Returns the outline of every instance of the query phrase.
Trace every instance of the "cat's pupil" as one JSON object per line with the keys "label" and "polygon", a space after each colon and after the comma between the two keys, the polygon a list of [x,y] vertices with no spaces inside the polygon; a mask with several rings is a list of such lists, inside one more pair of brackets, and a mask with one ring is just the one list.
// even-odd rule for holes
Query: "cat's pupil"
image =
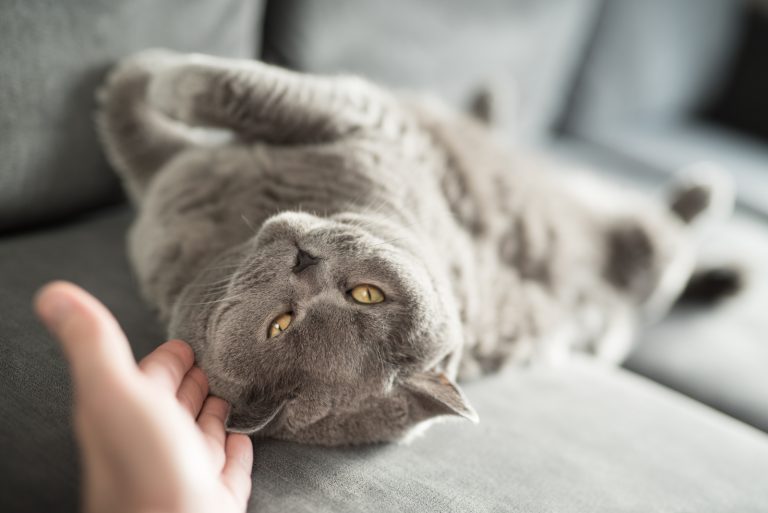
{"label": "cat's pupil", "polygon": [[366,284],[362,284],[353,288],[350,292],[351,296],[359,303],[366,304],[374,304],[384,302],[384,294],[378,287]]}
{"label": "cat's pupil", "polygon": [[268,339],[275,336],[286,330],[292,321],[293,315],[291,312],[281,314],[281,315],[274,319],[269,328],[268,333]]}

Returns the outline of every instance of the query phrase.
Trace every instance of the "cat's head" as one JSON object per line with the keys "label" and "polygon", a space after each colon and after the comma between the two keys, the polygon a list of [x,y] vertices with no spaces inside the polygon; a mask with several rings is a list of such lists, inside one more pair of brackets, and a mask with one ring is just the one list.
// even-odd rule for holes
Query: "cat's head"
{"label": "cat's head", "polygon": [[[320,444],[366,443],[400,438],[416,425],[437,415],[459,415],[475,420],[475,413],[449,376],[455,368],[463,337],[458,310],[439,258],[404,229],[383,219],[349,215],[322,218],[307,214],[289,212],[276,215],[263,224],[254,237],[191,284],[179,298],[171,319],[171,334],[186,339],[194,348],[200,365],[209,377],[212,392],[227,399],[233,406],[227,424],[229,430]],[[218,276],[220,283],[209,283]]]}

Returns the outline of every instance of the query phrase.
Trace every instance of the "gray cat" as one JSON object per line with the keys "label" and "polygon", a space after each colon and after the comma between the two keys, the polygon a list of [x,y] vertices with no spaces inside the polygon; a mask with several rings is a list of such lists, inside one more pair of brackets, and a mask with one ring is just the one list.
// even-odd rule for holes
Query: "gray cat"
{"label": "gray cat", "polygon": [[355,77],[319,77],[295,73],[257,62],[149,50],[123,61],[111,74],[100,96],[99,127],[104,145],[139,213],[129,236],[130,256],[145,296],[168,325],[170,335],[190,342],[214,392],[233,404],[226,426],[229,430],[323,445],[353,444],[401,439],[435,417],[449,415],[478,419],[455,381],[491,372],[506,364],[557,360],[579,350],[613,363],[625,356],[638,324],[666,312],[693,273],[695,252],[691,226],[701,224],[719,203],[727,207],[727,192],[701,173],[675,186],[667,206],[567,173],[558,175],[528,155],[504,153],[485,126],[432,101],[401,97]]}

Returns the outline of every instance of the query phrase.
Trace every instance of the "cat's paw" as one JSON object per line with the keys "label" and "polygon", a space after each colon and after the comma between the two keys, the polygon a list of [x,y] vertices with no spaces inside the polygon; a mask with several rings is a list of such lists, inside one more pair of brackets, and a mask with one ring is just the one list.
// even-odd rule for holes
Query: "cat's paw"
{"label": "cat's paw", "polygon": [[186,64],[176,63],[153,76],[148,88],[147,97],[148,104],[165,115],[175,120],[191,124],[193,116],[193,109],[196,98],[205,92],[205,84],[195,78]]}
{"label": "cat's paw", "polygon": [[[98,103],[102,106],[115,96],[122,97],[126,95],[120,93],[127,90],[145,93],[149,83],[154,75],[167,68],[180,59],[182,55],[167,49],[149,49],[129,56],[119,61],[109,72],[102,87],[98,89],[96,94]],[[130,97],[136,97],[136,94],[131,94]]]}
{"label": "cat's paw", "polygon": [[148,104],[168,117],[187,124],[193,125],[197,124],[196,114],[197,110],[205,110],[205,105],[201,106],[196,104],[206,101],[205,96],[211,89],[210,71],[220,69],[224,67],[217,58],[200,54],[176,55],[174,60],[153,75],[148,87],[147,98]]}
{"label": "cat's paw", "polygon": [[716,164],[703,162],[691,166],[679,173],[671,190],[669,201],[670,208],[685,224],[700,226],[707,226],[721,222],[730,215],[734,207],[735,195],[733,180],[730,174]]}
{"label": "cat's paw", "polygon": [[152,48],[138,52],[127,57],[120,62],[120,66],[129,67],[142,70],[147,73],[151,74],[156,73],[168,67],[185,59],[185,54],[168,49],[160,48]]}

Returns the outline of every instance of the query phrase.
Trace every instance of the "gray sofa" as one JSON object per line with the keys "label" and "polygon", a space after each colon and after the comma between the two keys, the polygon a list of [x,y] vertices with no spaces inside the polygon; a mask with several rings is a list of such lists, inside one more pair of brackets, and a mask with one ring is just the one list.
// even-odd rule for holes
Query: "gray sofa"
{"label": "gray sofa", "polygon": [[[0,271],[0,511],[76,511],[79,467],[69,425],[70,391],[65,365],[57,348],[32,315],[30,304],[34,291],[49,279],[75,280],[105,301],[127,332],[138,358],[163,341],[163,331],[139,298],[125,255],[124,236],[132,216],[98,147],[91,122],[93,92],[111,61],[147,45],[265,59],[298,69],[321,72],[353,71],[398,87],[434,90],[456,105],[464,105],[479,86],[491,86],[497,102],[499,123],[510,139],[540,145],[568,165],[594,168],[634,187],[653,187],[676,167],[702,155],[727,161],[737,175],[744,210],[703,249],[708,261],[736,261],[750,272],[749,286],[741,296],[710,310],[681,310],[647,331],[624,369],[603,368],[586,359],[558,368],[511,370],[465,385],[481,423],[444,422],[410,444],[328,449],[271,441],[257,441],[250,511],[355,511],[768,512],[768,320],[764,312],[768,291],[768,233],[755,184],[768,184],[754,169],[768,170],[765,146],[700,123],[692,114],[707,92],[700,88],[723,74],[705,67],[719,65],[713,48],[739,44],[737,2],[689,0],[636,2],[632,0],[483,0],[478,2],[381,0],[276,0],[265,3],[242,0],[121,0],[9,0],[0,5]],[[684,19],[709,32],[682,37],[679,28]],[[654,69],[652,51],[660,45],[668,66]],[[698,37],[719,38],[720,44],[704,49]],[[644,85],[642,72],[663,74]]]}

